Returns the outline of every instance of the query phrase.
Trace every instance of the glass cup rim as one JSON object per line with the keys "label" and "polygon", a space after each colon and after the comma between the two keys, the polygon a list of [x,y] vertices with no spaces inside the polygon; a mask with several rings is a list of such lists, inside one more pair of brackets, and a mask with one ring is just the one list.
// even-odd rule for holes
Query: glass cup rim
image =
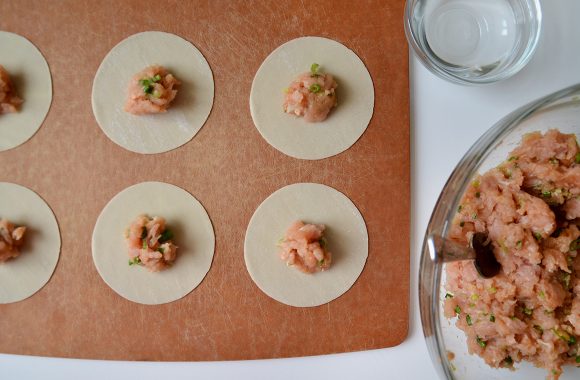
{"label": "glass cup rim", "polygon": [[540,0],[519,0],[529,5],[534,12],[534,17],[535,31],[522,50],[524,52],[518,60],[513,62],[506,68],[492,75],[485,75],[469,78],[458,75],[446,70],[436,61],[426,54],[418,41],[413,21],[413,16],[416,3],[428,0],[406,0],[404,24],[405,34],[409,44],[423,65],[432,73],[440,77],[453,83],[465,85],[472,85],[491,84],[510,77],[514,75],[526,66],[531,59],[537,48],[542,29],[542,12]]}

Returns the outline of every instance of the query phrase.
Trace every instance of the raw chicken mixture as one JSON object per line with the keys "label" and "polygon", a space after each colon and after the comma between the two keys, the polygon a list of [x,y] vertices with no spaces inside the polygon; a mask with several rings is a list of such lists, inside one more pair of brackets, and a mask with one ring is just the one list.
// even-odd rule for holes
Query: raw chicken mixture
{"label": "raw chicken mixture", "polygon": [[25,232],[27,228],[23,226],[17,227],[9,221],[5,219],[0,219],[0,263],[4,262],[12,258],[14,258],[20,255],[19,247],[22,245]]}
{"label": "raw chicken mixture", "polygon": [[156,216],[152,218],[145,215],[140,215],[131,224],[126,232],[126,240],[128,245],[129,265],[142,265],[152,272],[156,272],[165,269],[175,261],[178,247],[172,242],[173,236],[171,230],[167,229],[165,219],[161,217]]}
{"label": "raw chicken mixture", "polygon": [[7,113],[13,113],[18,111],[19,106],[23,103],[23,100],[16,95],[14,88],[9,75],[3,66],[0,65],[0,114]]}
{"label": "raw chicken mixture", "polygon": [[315,63],[311,66],[311,71],[299,75],[290,85],[286,90],[283,108],[286,113],[293,114],[297,116],[303,116],[305,121],[310,122],[320,122],[326,119],[331,109],[337,106],[337,97],[335,91],[338,86],[332,75],[319,73],[319,65]]}
{"label": "raw chicken mixture", "polygon": [[463,198],[450,231],[451,238],[467,245],[475,232],[487,232],[493,245],[495,255],[502,266],[500,274],[488,280],[479,276],[472,262],[466,261],[447,264],[446,294],[444,304],[446,318],[456,317],[456,325],[465,332],[469,352],[480,356],[492,367],[510,367],[523,360],[530,361],[536,366],[549,370],[549,378],[558,379],[565,365],[580,365],[580,150],[574,134],[564,134],[551,129],[543,135],[538,132],[525,135],[521,143],[501,165],[474,179]]}
{"label": "raw chicken mixture", "polygon": [[125,106],[125,111],[136,115],[147,114],[153,114],[166,112],[177,93],[176,87],[180,85],[180,82],[162,66],[154,65],[146,68],[134,76],[129,83],[127,100]]}
{"label": "raw chicken mixture", "polygon": [[311,273],[323,271],[329,268],[332,260],[332,254],[326,249],[327,243],[323,235],[325,229],[325,225],[317,224],[306,224],[301,221],[295,221],[288,229],[285,236],[278,244],[281,250],[280,257],[288,266],[294,266],[304,273]]}

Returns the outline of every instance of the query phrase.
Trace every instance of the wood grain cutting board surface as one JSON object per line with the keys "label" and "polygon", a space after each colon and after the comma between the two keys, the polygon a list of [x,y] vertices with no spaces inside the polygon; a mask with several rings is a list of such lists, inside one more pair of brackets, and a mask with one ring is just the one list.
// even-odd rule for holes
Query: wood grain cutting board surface
{"label": "wood grain cutting board surface", "polygon": [[[31,40],[47,58],[53,78],[53,104],[42,127],[32,139],[20,147],[0,153],[0,181],[19,183],[39,193],[52,208],[61,227],[62,245],[60,260],[51,281],[33,297],[13,304],[0,305],[0,352],[63,357],[134,360],[221,360],[268,358],[324,354],[387,347],[402,343],[408,332],[409,272],[409,132],[408,53],[403,28],[403,0],[354,1],[109,1],[71,0],[39,1],[5,0],[0,2],[0,30],[17,33]],[[329,185],[346,194],[359,208],[367,223],[370,244],[367,266],[350,291],[329,304],[313,308],[294,308],[279,303],[258,290],[246,270],[243,255],[244,232],[255,209],[272,191],[295,182],[315,182]],[[354,146],[337,156],[317,161],[295,160],[270,147],[254,127],[248,106],[251,83],[258,68],[269,53],[288,40],[307,35],[329,37],[356,51],[369,70],[375,85],[375,114],[366,132]],[[178,185],[193,194],[206,207],[215,228],[216,249],[212,267],[202,284],[185,298],[166,305],[146,306],[124,300],[105,284],[94,267],[91,254],[91,233],[97,217],[107,202],[123,188],[142,181],[162,181]],[[127,151],[110,141],[98,127],[91,109],[91,87],[98,65],[113,46],[131,34],[150,30],[166,31],[183,37],[198,47],[212,67],[215,83],[215,102],[207,123],[191,142],[176,150],[156,155],[141,155]]]}

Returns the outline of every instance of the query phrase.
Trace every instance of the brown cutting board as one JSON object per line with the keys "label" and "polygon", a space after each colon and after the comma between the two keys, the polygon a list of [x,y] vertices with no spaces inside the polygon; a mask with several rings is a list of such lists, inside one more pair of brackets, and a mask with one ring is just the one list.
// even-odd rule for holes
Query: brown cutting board
{"label": "brown cutting board", "polygon": [[[68,0],[40,1],[2,0],[0,4],[0,29],[20,34],[34,43],[47,58],[53,78],[54,93],[52,106],[43,126],[31,140],[16,149],[0,153],[0,181],[19,183],[39,193],[54,210],[62,233],[62,251],[56,271],[47,285],[30,299],[0,307],[0,352],[65,357],[134,360],[221,360],[267,358],[324,354],[387,347],[401,343],[408,333],[410,200],[408,54],[403,28],[403,0],[336,1],[117,1]],[[366,219],[370,242],[367,266],[351,290],[331,303],[316,308],[293,308],[274,301],[259,290],[245,270],[243,247],[245,229],[256,207],[276,189],[295,182],[315,182],[330,185],[350,197]],[[330,37],[353,49],[368,67],[375,86],[375,112],[369,127],[359,141],[346,152],[325,160],[307,161],[289,158],[268,145],[254,126],[249,112],[249,93],[254,74],[268,54],[287,40],[306,35]],[[121,298],[103,282],[92,263],[91,232],[101,210],[114,195],[131,184],[152,180],[171,183],[186,189],[201,201],[213,221],[217,243],[213,264],[205,280],[189,296],[169,304],[148,307]],[[98,127],[91,110],[91,83],[101,61],[112,47],[131,34],[150,30],[168,31],[194,43],[206,57],[215,75],[215,104],[207,123],[192,141],[177,150],[155,155],[142,155],[126,151],[109,140]]]}

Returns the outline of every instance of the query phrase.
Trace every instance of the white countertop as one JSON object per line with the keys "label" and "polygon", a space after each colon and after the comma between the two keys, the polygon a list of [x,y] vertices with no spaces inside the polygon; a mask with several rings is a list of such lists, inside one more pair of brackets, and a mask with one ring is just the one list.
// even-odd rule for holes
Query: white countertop
{"label": "white countertop", "polygon": [[519,73],[504,82],[483,87],[465,87],[448,83],[432,75],[414,59],[411,60],[411,139],[412,189],[410,329],[408,338],[398,347],[355,353],[294,359],[228,362],[178,363],[114,362],[59,359],[6,355],[0,355],[0,379],[120,379],[137,378],[145,380],[172,379],[305,379],[435,379],[435,373],[424,342],[418,312],[417,279],[419,259],[423,235],[437,197],[453,168],[471,144],[496,121],[518,107],[543,95],[580,82],[580,1],[574,0],[542,1],[544,20],[541,41],[531,62]]}

